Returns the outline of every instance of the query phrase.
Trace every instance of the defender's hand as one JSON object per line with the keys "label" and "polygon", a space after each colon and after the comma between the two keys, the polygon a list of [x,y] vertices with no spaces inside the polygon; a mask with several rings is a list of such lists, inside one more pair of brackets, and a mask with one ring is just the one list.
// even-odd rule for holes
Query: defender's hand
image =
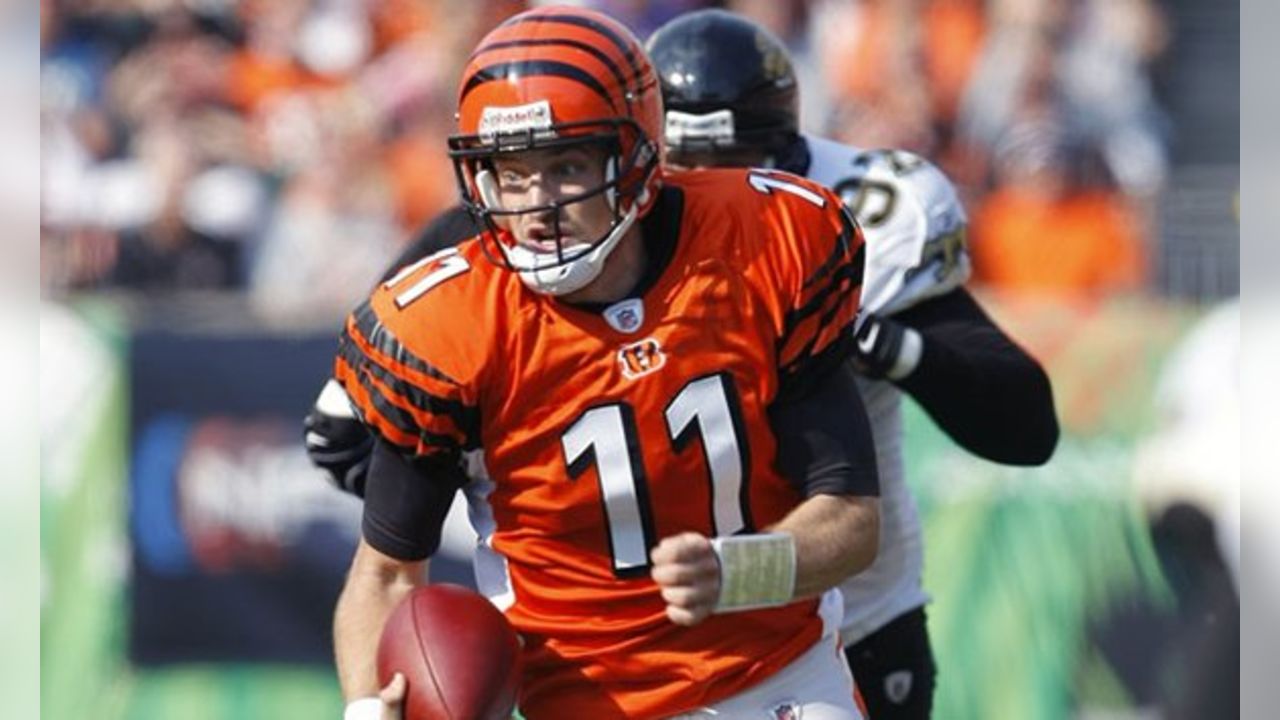
{"label": "defender's hand", "polygon": [[894,320],[869,313],[856,333],[852,362],[857,371],[867,377],[877,379],[899,379],[908,375],[919,361],[919,337],[909,338],[908,333],[915,333]]}
{"label": "defender's hand", "polygon": [[331,379],[324,388],[317,402],[304,420],[304,438],[307,454],[313,464],[326,471],[331,481],[341,490],[363,497],[374,442],[371,434],[354,415],[344,390]]}

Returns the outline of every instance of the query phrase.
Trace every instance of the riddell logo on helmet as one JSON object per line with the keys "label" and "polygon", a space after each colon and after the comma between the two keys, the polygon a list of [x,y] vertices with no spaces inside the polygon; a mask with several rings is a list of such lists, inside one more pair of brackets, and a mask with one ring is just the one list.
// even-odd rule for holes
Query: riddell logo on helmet
{"label": "riddell logo on helmet", "polygon": [[491,139],[496,135],[526,131],[531,129],[537,131],[549,131],[553,121],[549,101],[543,100],[528,104],[517,106],[487,106],[483,109],[478,130],[480,136],[486,140]]}
{"label": "riddell logo on helmet", "polygon": [[658,370],[665,365],[665,356],[657,340],[653,338],[646,339],[624,346],[618,351],[618,357],[623,375],[628,379],[633,379]]}

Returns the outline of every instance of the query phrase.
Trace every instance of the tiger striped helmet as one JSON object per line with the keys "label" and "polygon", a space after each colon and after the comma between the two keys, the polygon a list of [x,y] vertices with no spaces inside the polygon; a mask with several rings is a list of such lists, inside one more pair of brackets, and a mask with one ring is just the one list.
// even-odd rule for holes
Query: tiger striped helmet
{"label": "tiger striped helmet", "polygon": [[[662,105],[657,76],[640,43],[625,26],[599,12],[574,7],[543,7],[516,15],[489,32],[470,57],[460,81],[457,119],[459,132],[448,140],[463,203],[487,230],[481,240],[490,259],[519,273],[529,287],[548,294],[565,294],[586,285],[597,276],[607,256],[635,221],[651,208],[661,181]],[[583,193],[533,208],[505,209],[497,201],[491,161],[500,154],[587,144],[605,148],[605,181]],[[604,195],[613,211],[613,223],[606,233],[590,242],[561,243],[557,232],[555,252],[536,252],[520,247],[494,220],[505,215],[553,212],[556,218],[565,205]]]}

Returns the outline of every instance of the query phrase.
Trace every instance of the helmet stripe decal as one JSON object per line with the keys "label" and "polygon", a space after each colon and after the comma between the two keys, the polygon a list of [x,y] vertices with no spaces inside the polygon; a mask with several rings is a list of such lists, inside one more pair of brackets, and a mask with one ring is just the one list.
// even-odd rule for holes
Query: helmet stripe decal
{"label": "helmet stripe decal", "polygon": [[617,105],[606,89],[598,80],[582,70],[570,64],[553,61],[518,61],[496,64],[479,69],[469,78],[462,91],[460,102],[476,87],[486,82],[504,79],[509,77],[550,76],[562,77],[574,80],[590,88],[606,100],[614,111],[618,111]]}
{"label": "helmet stripe decal", "polygon": [[592,30],[608,39],[622,53],[629,66],[633,78],[638,86],[642,76],[641,69],[636,62],[635,49],[624,39],[607,26],[590,18],[571,14],[548,14],[523,17],[516,16],[503,25],[515,25],[527,23],[540,23],[547,22],[567,24]]}
{"label": "helmet stripe decal", "polygon": [[473,60],[484,53],[501,49],[523,47],[546,46],[568,46],[587,52],[602,62],[608,68],[620,87],[625,87],[626,81],[621,70],[613,60],[597,48],[586,43],[570,39],[523,39],[491,43],[479,48],[474,52],[469,60]]}

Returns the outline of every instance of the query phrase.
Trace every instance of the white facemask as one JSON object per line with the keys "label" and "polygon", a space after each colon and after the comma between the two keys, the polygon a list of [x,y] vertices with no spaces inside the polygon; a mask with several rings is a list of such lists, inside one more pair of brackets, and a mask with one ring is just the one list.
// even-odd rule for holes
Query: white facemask
{"label": "white facemask", "polygon": [[[586,286],[596,279],[603,269],[606,259],[635,221],[638,209],[633,205],[608,234],[594,249],[570,261],[557,265],[558,255],[553,252],[538,252],[519,245],[509,247],[503,243],[498,243],[508,261],[514,266],[534,269],[517,271],[520,277],[527,287],[536,292],[554,296],[569,294]],[[570,255],[582,251],[585,245],[577,244],[564,248],[564,253]]]}
{"label": "white facemask", "polygon": [[[647,189],[619,220],[601,242],[588,252],[582,253],[586,245],[580,243],[562,248],[564,255],[573,256],[579,252],[583,255],[559,264],[560,253],[536,251],[518,244],[511,246],[501,242],[497,243],[506,260],[515,268],[522,282],[533,291],[553,296],[562,296],[576,291],[588,285],[598,277],[609,255],[636,220],[639,208],[647,201]],[[490,170],[482,170],[476,174],[475,182],[481,199],[488,207],[500,207],[495,182]],[[608,197],[611,206],[616,200],[611,190]],[[613,168],[609,166],[607,173],[611,178]]]}

